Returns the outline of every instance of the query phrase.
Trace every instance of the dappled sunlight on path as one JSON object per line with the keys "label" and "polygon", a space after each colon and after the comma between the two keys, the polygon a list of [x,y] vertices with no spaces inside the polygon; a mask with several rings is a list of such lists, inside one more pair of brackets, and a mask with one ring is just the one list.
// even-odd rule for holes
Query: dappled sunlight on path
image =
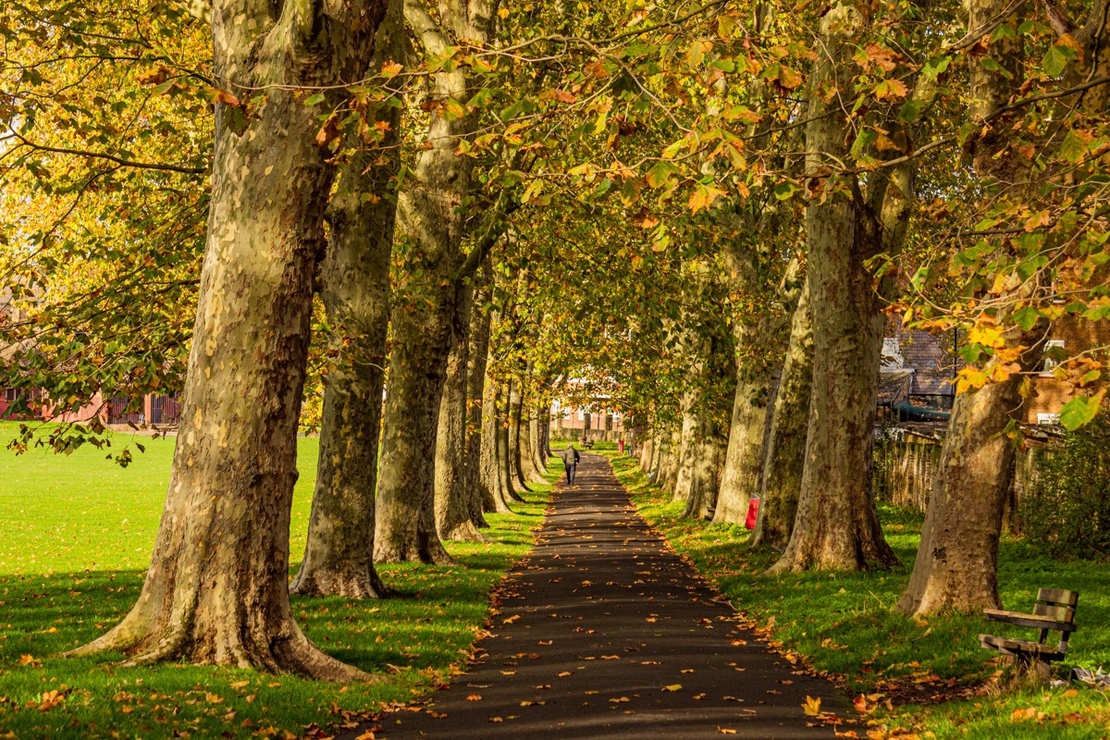
{"label": "dappled sunlight on path", "polygon": [[[722,734],[779,740],[834,737],[833,729],[814,722],[801,709],[807,696],[823,698],[825,707],[841,705],[832,684],[798,672],[752,633],[737,626],[738,614],[715,594],[690,566],[676,556],[637,513],[603,457],[585,454],[575,487],[559,486],[533,552],[513,569],[503,585],[489,629],[494,633],[480,644],[477,663],[423,705],[383,715],[374,736],[391,740],[425,737],[477,740],[488,738],[620,738],[665,737],[671,740],[718,737]],[[341,737],[357,738],[365,727]]]}

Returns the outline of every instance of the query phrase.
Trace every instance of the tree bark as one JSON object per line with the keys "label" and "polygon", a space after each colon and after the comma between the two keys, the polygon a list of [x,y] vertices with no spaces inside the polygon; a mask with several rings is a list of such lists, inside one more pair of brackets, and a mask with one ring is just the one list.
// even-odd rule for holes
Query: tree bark
{"label": "tree bark", "polygon": [[[431,112],[426,139],[429,146],[418,151],[409,184],[398,196],[398,209],[406,234],[414,238],[405,282],[397,291],[404,299],[394,310],[389,392],[386,399],[374,560],[384,562],[452,563],[435,529],[434,478],[436,440],[452,328],[456,321],[461,289],[456,276],[463,263],[462,244],[467,214],[462,206],[469,194],[473,159],[458,153],[459,142],[473,135],[479,122],[475,113],[456,118],[437,110]],[[485,2],[446,4],[441,21],[453,34],[482,43],[487,37],[493,14]],[[431,54],[444,53],[449,40],[428,14],[420,0],[405,0],[406,19]],[[466,65],[435,73],[435,96],[465,105],[470,96]]]}
{"label": "tree bark", "polygon": [[364,76],[387,5],[384,0],[328,5],[288,3],[275,20],[270,3],[216,1],[211,9],[215,78],[269,91],[238,136],[228,128],[236,112],[222,102],[216,104],[216,137],[206,250],[178,439],[167,497],[150,566],[137,603],[116,628],[73,654],[123,651],[132,665],[172,659],[298,674],[330,680],[366,679],[368,675],[321,652],[302,634],[291,613],[288,582],[290,513],[296,469],[296,435],[306,367],[316,260],[325,248],[323,220],[334,173],[329,151],[315,143],[318,113],[287,87],[334,85]]}
{"label": "tree bark", "polygon": [[497,442],[496,449],[498,464],[498,472],[502,493],[511,501],[524,502],[517,490],[514,482],[515,478],[512,461],[512,451],[511,438],[513,407],[513,390],[514,384],[511,378],[505,380],[498,409]]}
{"label": "tree bark", "polygon": [[523,492],[531,490],[527,484],[524,467],[525,455],[522,448],[525,440],[523,417],[524,401],[522,390],[523,383],[519,380],[511,388],[508,420],[510,477],[513,487]]}
{"label": "tree bark", "polygon": [[465,288],[456,329],[452,334],[452,344],[448,360],[447,375],[441,405],[436,450],[435,479],[435,510],[437,531],[441,539],[474,542],[487,540],[478,531],[471,517],[470,502],[464,487],[469,466],[467,436],[467,404],[469,352],[469,331],[471,324],[471,314],[474,309],[474,289],[472,285]]}
{"label": "tree bark", "polygon": [[785,548],[792,533],[804,467],[811,389],[813,353],[813,320],[809,298],[809,286],[807,278],[792,318],[789,344],[772,410],[760,486],[760,505],[756,528],[751,541],[753,546],[768,545],[777,549]]}
{"label": "tree bark", "polygon": [[[910,581],[895,610],[905,613],[925,615],[947,610],[973,612],[1000,607],[997,576],[997,557],[1006,495],[1012,480],[1016,443],[1005,433],[1016,409],[1021,408],[1021,375],[1015,375],[1009,380],[985,386],[977,392],[957,395],[934,479],[921,540]],[[1038,348],[1026,353],[1025,365],[1032,365],[1039,361],[1039,338],[1018,332],[1013,347],[1024,340]]]}
{"label": "tree bark", "polygon": [[729,437],[721,483],[713,519],[714,523],[741,524],[745,522],[751,494],[758,493],[761,480],[764,446],[771,378],[762,377],[754,379],[739,378],[736,386]]}
{"label": "tree bark", "polygon": [[483,404],[483,412],[481,439],[481,473],[484,507],[487,512],[502,513],[513,513],[508,503],[512,498],[505,489],[506,477],[499,452],[501,433],[500,427],[503,387],[500,381],[490,376],[493,357],[491,348],[491,356],[487,361],[487,374],[485,400]]}
{"label": "tree bark", "polygon": [[692,485],[694,461],[698,451],[695,442],[695,435],[699,427],[699,420],[696,413],[699,400],[696,384],[702,381],[701,363],[691,373],[691,382],[696,385],[682,394],[682,419],[677,450],[677,463],[674,474],[674,484],[672,493],[674,501],[686,501],[689,497]]}
{"label": "tree bark", "polygon": [[[997,579],[997,554],[1006,492],[1010,484],[1014,461],[1014,442],[1004,434],[1021,405],[1021,374],[1016,374],[1005,380],[956,397],[926,513],[922,537],[909,584],[895,608],[899,612],[925,615],[948,609],[970,612],[1000,606]],[[981,120],[1007,103],[1020,85],[1022,46],[1015,36],[994,35],[985,55],[969,58],[972,120]],[[1022,179],[999,155],[1010,143],[1009,131],[985,127],[973,146],[973,164],[987,187],[1001,179],[1011,184]],[[1014,329],[1005,335],[1007,349],[1026,348],[1020,355],[1021,370],[1028,371],[1039,362],[1045,330],[1043,323],[1026,332]],[[1007,11],[1008,5],[997,0],[975,0],[969,4],[968,28],[975,30]],[[1004,22],[1016,27],[1021,19],[1013,16]],[[1007,75],[997,73],[996,66],[1007,70]],[[995,64],[985,65],[986,58]]]}
{"label": "tree bark", "polygon": [[862,22],[858,10],[839,2],[823,17],[819,56],[811,82],[806,139],[806,170],[810,181],[826,190],[821,201],[813,201],[805,208],[811,297],[815,319],[813,381],[804,469],[794,529],[787,549],[771,572],[829,569],[855,570],[871,566],[890,567],[898,560],[885,540],[877,516],[871,484],[871,473],[879,362],[885,319],[867,262],[882,249],[882,234],[852,175],[828,178],[828,169],[847,158],[848,123],[837,96],[826,102],[820,89],[830,83],[848,90],[847,61],[851,52],[850,38]]}
{"label": "tree bark", "polygon": [[689,478],[689,485],[683,517],[701,520],[708,519],[717,501],[718,489],[718,474],[721,445],[718,440],[717,428],[707,413],[702,413],[699,418],[691,444],[691,456]]}
{"label": "tree bark", "polygon": [[492,273],[487,262],[483,270],[484,282],[478,292],[471,313],[471,322],[469,330],[470,346],[468,351],[467,388],[466,464],[464,468],[463,493],[466,498],[471,522],[478,528],[489,527],[484,517],[485,484],[482,475],[483,433],[483,410],[485,406],[486,363],[489,350],[492,311],[488,306],[492,288]]}
{"label": "tree bark", "polygon": [[[385,108],[376,119],[389,125],[380,150],[361,150],[362,142],[354,142],[355,154],[342,166],[329,208],[330,237],[327,252],[319,271],[318,289],[333,331],[330,342],[338,364],[326,377],[317,474],[304,558],[290,589],[291,593],[317,597],[377,598],[388,594],[373,564],[375,497],[389,307],[389,266],[397,208],[386,192],[400,165],[396,147],[400,117],[396,108]],[[384,20],[380,32],[392,43],[378,45],[371,68],[404,54],[403,20],[399,6]]]}

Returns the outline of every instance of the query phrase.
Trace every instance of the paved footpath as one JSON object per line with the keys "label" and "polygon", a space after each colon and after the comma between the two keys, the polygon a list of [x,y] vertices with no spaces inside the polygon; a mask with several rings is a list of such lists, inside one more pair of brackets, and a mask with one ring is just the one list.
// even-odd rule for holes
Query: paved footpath
{"label": "paved footpath", "polygon": [[[737,613],[676,555],[637,513],[604,457],[584,454],[574,487],[558,486],[534,550],[511,571],[501,593],[500,612],[492,616],[491,635],[479,644],[479,662],[432,696],[422,710],[386,713],[378,723],[377,740],[406,740],[429,737],[457,740],[545,740],[558,738],[691,740],[729,735],[767,740],[834,738],[833,727],[813,726],[801,708],[807,696],[822,697],[823,708],[840,708],[846,704],[828,681],[792,672],[792,666],[749,631],[736,627]],[[354,739],[366,727],[341,737]]]}

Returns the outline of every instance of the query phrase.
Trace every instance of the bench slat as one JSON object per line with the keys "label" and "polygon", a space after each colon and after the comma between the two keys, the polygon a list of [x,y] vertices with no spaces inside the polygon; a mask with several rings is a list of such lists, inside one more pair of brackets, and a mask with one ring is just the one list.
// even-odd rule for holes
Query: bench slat
{"label": "bench slat", "polygon": [[1065,622],[1070,623],[1074,622],[1075,609],[1065,606],[1050,606],[1043,604],[1035,604],[1033,611],[1034,615],[1040,617],[1047,617],[1059,622]]}
{"label": "bench slat", "polygon": [[1058,651],[1056,647],[1035,642],[998,637],[991,635],[980,634],[979,639],[982,646],[994,649],[1009,654],[1034,654],[1043,660],[1057,660],[1063,658],[1064,654]]}
{"label": "bench slat", "polygon": [[1075,607],[1078,599],[1078,592],[1067,590],[1051,589],[1041,588],[1038,592],[1037,601],[1066,606]]}
{"label": "bench slat", "polygon": [[988,620],[1013,624],[1019,626],[1060,631],[1061,632],[1073,632],[1077,630],[1077,626],[1072,622],[1062,622],[1047,616],[988,609],[983,611]]}

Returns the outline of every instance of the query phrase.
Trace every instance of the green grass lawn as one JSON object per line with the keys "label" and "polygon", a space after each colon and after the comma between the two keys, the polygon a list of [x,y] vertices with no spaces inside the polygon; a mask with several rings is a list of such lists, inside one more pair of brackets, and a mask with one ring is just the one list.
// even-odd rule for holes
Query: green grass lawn
{"label": "green grass lawn", "polygon": [[[683,504],[650,486],[635,460],[606,450],[642,515],[664,534],[678,553],[684,555],[782,650],[821,672],[832,674],[854,696],[879,694],[877,710],[867,716],[878,724],[853,730],[861,737],[899,737],[897,730],[938,738],[1105,740],[1110,737],[1110,698],[1106,693],[1078,686],[1057,689],[1015,688],[1002,691],[990,684],[972,697],[929,704],[930,695],[950,696],[958,687],[985,681],[999,670],[991,653],[980,648],[976,636],[982,632],[999,633],[999,626],[980,617],[951,615],[917,620],[890,612],[906,585],[913,564],[923,518],[917,513],[884,508],[880,513],[888,540],[903,563],[890,572],[818,573],[772,577],[760,575],[775,561],[773,553],[746,548],[747,529],[681,519]],[[1079,590],[1078,630],[1070,641],[1067,666],[1110,667],[1110,565],[1082,561],[1061,563],[1040,556],[1019,540],[1006,539],[1000,549],[1000,585],[1005,609],[1031,611],[1039,586]],[[905,697],[917,691],[923,700],[896,705],[892,712],[881,705],[888,696]],[[1016,630],[1028,640],[1029,630]],[[877,705],[874,695],[867,708]]]}
{"label": "green grass lawn", "polygon": [[[490,592],[506,570],[532,546],[532,531],[540,524],[551,488],[541,486],[514,515],[489,516],[491,544],[447,543],[460,565],[448,567],[402,565],[382,567],[383,578],[402,598],[374,601],[294,598],[293,608],[305,633],[331,655],[388,679],[377,683],[339,686],[239,670],[171,664],[121,670],[109,659],[64,659],[51,656],[95,638],[121,618],[135,601],[152,548],[168,482],[174,439],[136,438],[146,449],[126,469],[104,459],[107,452],[86,446],[65,457],[36,448],[19,457],[3,450],[0,461],[0,738],[35,740],[39,738],[300,737],[313,722],[325,728],[424,693],[459,669],[487,616]],[[294,500],[290,542],[295,568],[303,552],[317,457],[317,439],[299,440],[299,477]],[[18,425],[0,422],[0,441],[13,438]],[[114,450],[133,441],[130,434],[113,437]],[[41,710],[57,690],[64,697],[57,705]]]}

